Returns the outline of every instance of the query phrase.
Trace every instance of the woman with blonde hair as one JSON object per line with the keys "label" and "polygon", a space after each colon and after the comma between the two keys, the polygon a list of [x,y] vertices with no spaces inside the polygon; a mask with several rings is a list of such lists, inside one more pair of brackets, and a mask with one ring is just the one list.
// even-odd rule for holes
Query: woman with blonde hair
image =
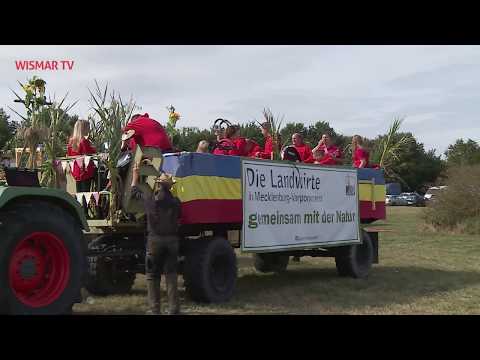
{"label": "woman with blonde hair", "polygon": [[358,135],[354,135],[352,138],[352,154],[353,166],[356,168],[363,168],[368,167],[369,163],[369,154],[368,150],[364,147],[364,145],[362,137]]}
{"label": "woman with blonde hair", "polygon": [[[90,130],[90,126],[88,120],[79,120],[75,123],[73,133],[68,142],[67,149],[67,156],[74,157],[95,154],[96,150],[91,144],[88,139],[88,135]],[[83,161],[74,161],[73,165],[72,174],[76,181],[77,188],[77,192],[86,192],[90,191],[91,183],[95,173],[95,166],[91,160],[86,167]]]}

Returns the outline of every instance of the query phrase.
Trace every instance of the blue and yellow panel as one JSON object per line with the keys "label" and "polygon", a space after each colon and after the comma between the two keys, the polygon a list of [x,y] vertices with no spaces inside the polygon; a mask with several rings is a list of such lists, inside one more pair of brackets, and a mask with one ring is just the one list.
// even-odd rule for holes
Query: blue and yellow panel
{"label": "blue and yellow panel", "polygon": [[[217,223],[242,223],[241,164],[240,157],[193,153],[179,154],[173,154],[165,155],[163,166],[163,171],[174,175],[176,182],[174,193],[182,201],[182,222],[186,224]],[[362,218],[385,219],[385,184],[382,172],[374,169],[358,169],[358,176],[360,181],[359,188],[360,212]]]}

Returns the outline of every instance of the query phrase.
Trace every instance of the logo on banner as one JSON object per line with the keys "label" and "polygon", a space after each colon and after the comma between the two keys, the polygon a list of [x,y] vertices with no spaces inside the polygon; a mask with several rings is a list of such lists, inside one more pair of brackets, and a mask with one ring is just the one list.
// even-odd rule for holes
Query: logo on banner
{"label": "logo on banner", "polygon": [[345,178],[346,184],[346,195],[349,196],[355,196],[356,194],[355,178],[353,176],[349,175],[348,174]]}

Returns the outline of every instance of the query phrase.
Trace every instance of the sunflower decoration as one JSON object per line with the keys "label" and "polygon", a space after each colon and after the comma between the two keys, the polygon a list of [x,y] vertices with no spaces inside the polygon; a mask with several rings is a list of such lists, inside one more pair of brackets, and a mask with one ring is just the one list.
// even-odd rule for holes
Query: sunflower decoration
{"label": "sunflower decoration", "polygon": [[178,129],[176,127],[177,122],[180,120],[180,115],[179,113],[175,111],[175,106],[171,105],[166,108],[169,112],[169,118],[167,124],[166,130],[168,134],[172,141],[173,145],[178,145],[179,136],[180,136]]}
{"label": "sunflower decoration", "polygon": [[21,128],[19,128],[16,135],[16,139],[22,141],[24,144],[23,154],[28,147],[30,151],[28,162],[28,167],[33,169],[36,150],[37,146],[45,141],[49,135],[49,129],[48,125],[44,124],[45,116],[44,110],[46,105],[52,105],[52,103],[46,101],[45,92],[45,88],[46,82],[42,79],[34,76],[24,84],[18,82],[25,93],[23,97],[12,90],[16,97],[15,102],[23,103],[27,114],[24,116],[11,108],[9,108],[22,118],[24,122]]}

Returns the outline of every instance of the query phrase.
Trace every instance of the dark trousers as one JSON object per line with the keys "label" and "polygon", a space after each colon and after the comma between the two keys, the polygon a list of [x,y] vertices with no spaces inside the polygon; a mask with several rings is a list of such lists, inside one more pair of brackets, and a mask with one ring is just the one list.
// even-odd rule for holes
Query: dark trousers
{"label": "dark trousers", "polygon": [[147,279],[160,278],[162,273],[167,274],[177,274],[177,266],[179,243],[178,235],[170,235],[168,236],[148,237],[147,241],[146,268],[146,275]]}
{"label": "dark trousers", "polygon": [[150,310],[153,314],[160,314],[160,291],[161,273],[165,275],[167,291],[168,305],[168,311],[171,315],[179,313],[179,302],[177,278],[177,266],[179,246],[179,237],[176,235],[164,236],[148,237],[147,241],[146,264],[146,275],[148,295]]}

